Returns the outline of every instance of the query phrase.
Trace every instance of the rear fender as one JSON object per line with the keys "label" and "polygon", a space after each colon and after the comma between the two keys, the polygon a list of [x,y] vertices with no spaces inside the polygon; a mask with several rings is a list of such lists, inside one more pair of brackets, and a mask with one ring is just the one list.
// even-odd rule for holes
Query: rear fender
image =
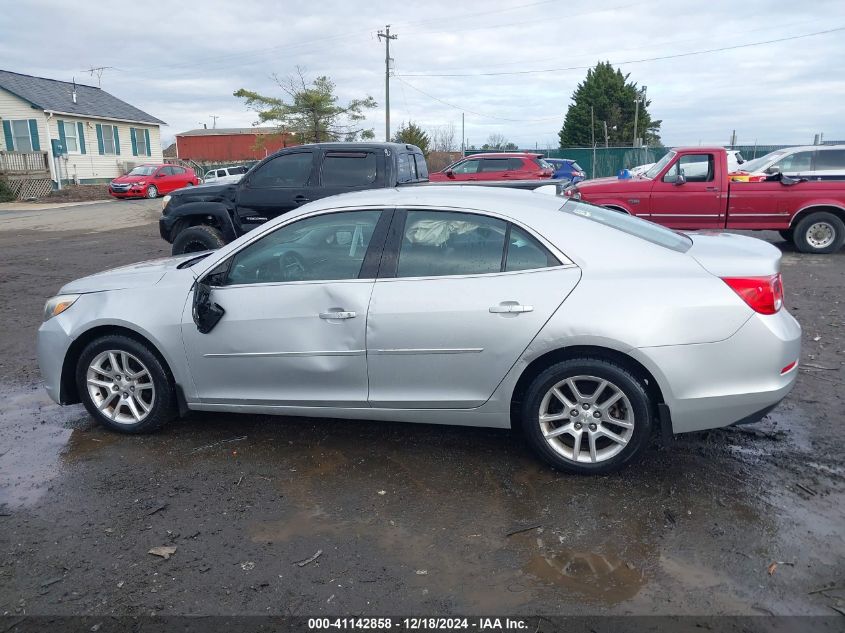
{"label": "rear fender", "polygon": [[221,232],[227,243],[233,241],[237,236],[231,213],[225,204],[217,202],[200,202],[186,203],[172,210],[168,214],[174,221],[181,220],[188,220],[185,225],[188,226],[196,224],[208,224],[207,218],[211,217],[214,221],[215,225]]}

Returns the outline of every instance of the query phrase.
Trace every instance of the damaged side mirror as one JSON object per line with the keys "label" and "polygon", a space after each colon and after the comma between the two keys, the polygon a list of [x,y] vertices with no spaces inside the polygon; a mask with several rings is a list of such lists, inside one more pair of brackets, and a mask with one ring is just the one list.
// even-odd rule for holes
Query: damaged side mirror
{"label": "damaged side mirror", "polygon": [[192,312],[193,318],[199,332],[205,334],[210,332],[222,318],[226,311],[220,305],[213,302],[211,298],[211,287],[201,281],[197,281],[194,285],[194,292]]}

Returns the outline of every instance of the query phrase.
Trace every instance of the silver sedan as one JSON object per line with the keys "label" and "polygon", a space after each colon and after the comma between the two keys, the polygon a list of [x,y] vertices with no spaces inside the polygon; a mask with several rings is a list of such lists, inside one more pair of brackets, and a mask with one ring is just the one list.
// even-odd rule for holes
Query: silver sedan
{"label": "silver sedan", "polygon": [[49,395],[61,404],[82,402],[94,418],[115,431],[143,433],[191,410],[351,418],[518,428],[539,456],[560,470],[600,474],[621,467],[638,457],[654,433],[664,436],[758,420],[787,395],[796,380],[801,328],[783,306],[779,250],[763,241],[719,233],[680,234],[644,221],[590,205],[530,192],[431,186],[354,193],[317,201],[265,224],[217,251],[157,260],[116,269],[71,282],[48,301],[38,339],[39,362]]}

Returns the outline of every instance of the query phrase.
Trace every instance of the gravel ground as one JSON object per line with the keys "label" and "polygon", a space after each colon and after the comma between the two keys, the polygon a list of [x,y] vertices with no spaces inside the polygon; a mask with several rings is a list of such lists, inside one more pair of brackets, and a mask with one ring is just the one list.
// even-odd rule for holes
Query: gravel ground
{"label": "gravel ground", "polygon": [[[653,446],[639,465],[612,476],[587,478],[561,475],[542,466],[510,431],[222,414],[194,414],[149,437],[118,436],[93,425],[80,406],[61,408],[49,402],[39,383],[33,345],[45,298],[67,281],[108,267],[168,254],[169,248],[157,235],[158,202],[141,199],[41,212],[0,212],[0,532],[0,615],[37,615],[499,613],[526,614],[834,614],[845,598],[845,578],[843,423],[845,254],[815,257],[795,253],[773,233],[757,234],[783,248],[787,304],[805,328],[804,351],[797,388],[766,420],[751,426],[681,436],[669,449]],[[168,560],[147,553],[158,545],[176,548]]]}

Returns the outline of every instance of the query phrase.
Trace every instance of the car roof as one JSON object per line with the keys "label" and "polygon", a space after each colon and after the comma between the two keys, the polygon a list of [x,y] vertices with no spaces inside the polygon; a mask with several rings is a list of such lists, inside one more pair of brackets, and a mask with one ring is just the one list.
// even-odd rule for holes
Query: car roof
{"label": "car roof", "polygon": [[510,157],[519,158],[534,158],[542,156],[542,154],[529,153],[523,152],[493,152],[489,153],[481,153],[468,155],[464,158],[512,158]]}
{"label": "car roof", "polygon": [[369,148],[382,149],[390,149],[395,151],[412,149],[420,151],[415,145],[402,143],[357,141],[355,142],[335,142],[313,143],[288,147],[283,149],[319,148],[329,150],[353,150],[358,148],[365,149]]}

